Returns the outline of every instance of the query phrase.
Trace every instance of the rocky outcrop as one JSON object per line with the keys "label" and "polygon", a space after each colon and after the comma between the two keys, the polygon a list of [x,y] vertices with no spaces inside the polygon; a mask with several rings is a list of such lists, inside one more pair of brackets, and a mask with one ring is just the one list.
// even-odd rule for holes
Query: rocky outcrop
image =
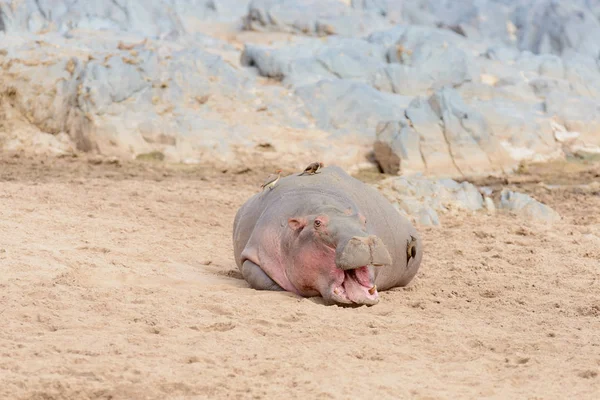
{"label": "rocky outcrop", "polygon": [[[22,41],[17,44],[14,36],[5,36],[0,39],[6,51],[0,59],[3,77],[0,89],[8,105],[26,118],[27,122],[41,131],[53,134],[68,133],[80,150],[96,150],[106,154],[147,153],[159,146],[165,151],[182,144],[194,153],[197,145],[226,154],[230,145],[235,142],[236,131],[212,110],[211,103],[220,98],[235,97],[241,103],[254,100],[246,94],[251,77],[238,72],[219,56],[201,48],[188,48],[158,41],[117,40],[110,37],[72,34],[71,38],[47,35],[44,41]],[[75,41],[89,40],[87,46],[73,46]],[[205,131],[203,135],[197,135],[197,131]]]}
{"label": "rocky outcrop", "polygon": [[252,0],[249,5],[248,12],[244,20],[244,28],[249,30],[287,32],[317,36],[337,35],[350,37],[361,36],[390,25],[379,13],[369,10],[359,11],[349,7],[341,1],[337,0]]}
{"label": "rocky outcrop", "polygon": [[435,179],[419,175],[411,177],[392,177],[379,182],[376,186],[389,201],[404,215],[420,225],[441,225],[439,214],[477,212],[495,213],[497,209],[507,212],[527,221],[542,223],[551,223],[561,220],[560,215],[550,207],[539,202],[528,195],[504,189],[500,192],[499,200],[495,204],[490,196],[492,192],[483,187],[479,188],[468,182],[460,183],[451,179]]}
{"label": "rocky outcrop", "polygon": [[340,119],[335,108],[350,84],[369,86],[376,90],[362,90],[360,107],[344,107],[345,119],[354,121],[353,115],[359,115],[366,121],[371,117],[378,119],[387,114],[385,105],[372,110],[370,104],[381,104],[382,94],[389,93],[387,102],[395,107],[399,103],[405,103],[397,118],[381,119],[378,124],[357,124],[354,129],[361,132],[362,136],[373,139],[375,156],[384,171],[391,174],[420,172],[452,176],[482,173],[511,172],[522,160],[543,161],[563,156],[563,143],[556,140],[555,131],[562,128],[577,135],[581,146],[600,146],[597,86],[600,78],[599,66],[584,54],[562,58],[551,54],[538,55],[501,44],[489,46],[490,37],[472,42],[454,30],[401,25],[390,29],[379,31],[361,39],[330,37],[324,40],[308,39],[298,44],[265,46],[247,45],[242,55],[244,65],[255,68],[261,75],[277,79],[298,93],[307,93],[305,88],[327,83],[328,91],[315,96],[309,111],[322,129],[338,129],[322,120]]}
{"label": "rocky outcrop", "polygon": [[502,189],[499,207],[501,209],[507,210],[516,215],[525,219],[546,222],[552,222],[559,221],[561,218],[559,214],[551,208],[539,202],[528,195],[511,191],[507,189]]}
{"label": "rocky outcrop", "polygon": [[241,162],[242,157],[285,157],[300,160],[308,154],[335,160],[350,153],[354,162],[366,158],[369,146],[383,171],[393,174],[423,173],[440,177],[510,172],[523,160],[541,161],[568,155],[591,158],[600,153],[600,75],[599,8],[591,1],[560,2],[553,0],[470,0],[457,2],[370,0],[168,0],[103,2],[26,0],[0,2],[0,19],[0,146],[6,150],[33,143],[51,143],[56,152],[72,148],[129,157],[159,150],[168,161],[202,161]]}

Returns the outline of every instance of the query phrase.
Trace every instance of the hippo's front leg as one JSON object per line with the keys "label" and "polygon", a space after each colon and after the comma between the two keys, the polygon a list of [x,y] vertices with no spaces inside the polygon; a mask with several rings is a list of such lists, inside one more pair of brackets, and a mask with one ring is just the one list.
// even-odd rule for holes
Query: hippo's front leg
{"label": "hippo's front leg", "polygon": [[249,283],[251,287],[257,290],[263,290],[282,291],[285,289],[282,288],[275,282],[256,264],[249,260],[245,260],[242,266],[242,274],[245,280]]}

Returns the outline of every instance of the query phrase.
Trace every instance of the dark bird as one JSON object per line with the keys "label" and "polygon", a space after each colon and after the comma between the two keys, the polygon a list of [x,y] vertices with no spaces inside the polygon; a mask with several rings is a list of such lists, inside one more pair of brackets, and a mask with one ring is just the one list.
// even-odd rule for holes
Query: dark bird
{"label": "dark bird", "polygon": [[314,162],[310,164],[305,168],[305,169],[299,176],[305,175],[306,174],[311,175],[319,173],[319,170],[323,167],[323,163],[321,162]]}

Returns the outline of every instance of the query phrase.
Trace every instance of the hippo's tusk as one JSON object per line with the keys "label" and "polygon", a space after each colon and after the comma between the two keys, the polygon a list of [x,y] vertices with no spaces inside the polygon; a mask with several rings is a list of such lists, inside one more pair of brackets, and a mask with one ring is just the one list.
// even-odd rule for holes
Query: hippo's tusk
{"label": "hippo's tusk", "polygon": [[372,263],[371,265],[375,267],[381,267],[384,265],[380,263]]}
{"label": "hippo's tusk", "polygon": [[377,288],[375,284],[373,287],[368,290],[369,294],[372,295],[376,292]]}

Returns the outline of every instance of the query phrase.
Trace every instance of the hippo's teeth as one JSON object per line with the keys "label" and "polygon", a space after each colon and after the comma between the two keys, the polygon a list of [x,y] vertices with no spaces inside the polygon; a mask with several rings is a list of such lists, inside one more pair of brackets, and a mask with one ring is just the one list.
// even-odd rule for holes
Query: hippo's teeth
{"label": "hippo's teeth", "polygon": [[368,290],[369,294],[372,295],[376,292],[377,288],[375,284],[373,287]]}
{"label": "hippo's teeth", "polygon": [[334,294],[339,295],[340,293],[339,294],[339,289],[337,288],[335,288],[333,292]]}
{"label": "hippo's teeth", "polygon": [[375,267],[379,267],[383,266],[383,264],[377,263],[375,263],[371,264]]}

